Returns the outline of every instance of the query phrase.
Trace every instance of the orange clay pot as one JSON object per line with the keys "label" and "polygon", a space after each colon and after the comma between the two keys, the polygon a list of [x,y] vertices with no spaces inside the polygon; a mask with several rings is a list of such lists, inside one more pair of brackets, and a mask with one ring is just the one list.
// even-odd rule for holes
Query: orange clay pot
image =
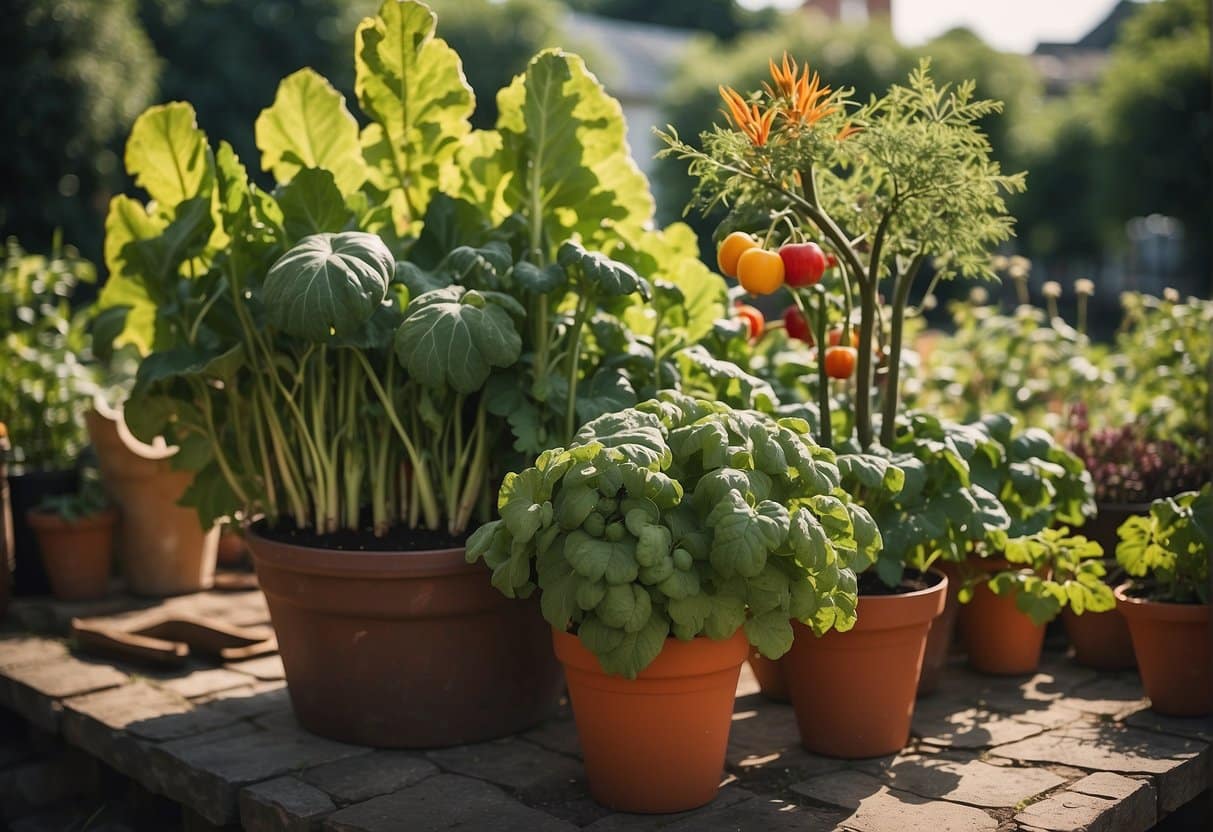
{"label": "orange clay pot", "polygon": [[1213,659],[1209,629],[1210,605],[1162,603],[1129,597],[1118,587],[1115,591],[1118,607],[1128,625],[1145,689],[1154,710],[1161,714],[1184,717],[1203,716],[1213,713],[1213,681],[1210,676]]}
{"label": "orange clay pot", "polygon": [[937,688],[947,662],[948,656],[955,640],[956,626],[959,610],[958,594],[961,584],[958,563],[949,561],[937,560],[933,568],[944,574],[948,580],[944,610],[940,615],[931,622],[924,655],[923,664],[918,687],[918,696],[930,695]]}
{"label": "orange clay pot", "polygon": [[[960,618],[970,666],[980,672],[996,675],[1021,675],[1035,672],[1039,664],[1045,632],[1045,626],[1034,624],[1028,616],[1017,608],[1014,596],[997,596],[989,589],[984,576],[974,590],[973,598],[966,604],[961,605]],[[1009,568],[1010,564],[1004,559],[970,559],[970,566],[990,574]]]}
{"label": "orange clay pot", "polygon": [[1121,612],[1117,609],[1101,612],[1085,612],[1079,616],[1066,607],[1061,614],[1067,635],[1074,648],[1074,658],[1078,664],[1100,670],[1109,671],[1130,670],[1137,666],[1128,626]]}
{"label": "orange clay pot", "polygon": [[759,685],[762,695],[770,700],[785,703],[789,701],[785,674],[780,660],[772,660],[765,657],[755,648],[751,647],[747,660]]}
{"label": "orange clay pot", "polygon": [[604,673],[597,659],[575,635],[553,630],[553,641],[557,658],[563,663],[592,798],[607,808],[634,813],[669,813],[689,810],[709,803],[717,793],[722,776],[737,681],[750,647],[743,631],[718,642],[702,636],[686,643],[670,637],[658,657],[633,680]]}
{"label": "orange clay pot", "polygon": [[37,538],[40,552],[54,596],[59,600],[70,601],[94,600],[105,596],[109,588],[114,532],[118,519],[117,511],[113,508],[68,521],[56,514],[35,510],[27,513],[27,521]]}
{"label": "orange clay pot", "polygon": [[819,638],[805,625],[793,621],[795,636],[791,649],[782,662],[803,745],[810,751],[835,757],[858,758],[881,756],[899,751],[908,742],[913,708],[930,624],[943,611],[948,581],[941,573],[930,573],[938,582],[925,589],[898,595],[859,596],[858,621],[852,630],[844,632],[831,631]]}

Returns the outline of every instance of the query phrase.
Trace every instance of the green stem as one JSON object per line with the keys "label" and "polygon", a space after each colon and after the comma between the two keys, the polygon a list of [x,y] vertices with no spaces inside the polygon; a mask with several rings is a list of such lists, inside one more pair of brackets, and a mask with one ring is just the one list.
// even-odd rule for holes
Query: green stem
{"label": "green stem", "polygon": [[810,311],[803,301],[800,292],[792,291],[792,297],[802,316],[814,325],[814,336],[817,341],[818,386],[819,432],[820,443],[825,447],[832,447],[832,429],[829,390],[829,379],[825,365],[824,356],[826,343],[825,324],[825,297],[822,293],[820,315]]}
{"label": "green stem", "polygon": [[565,433],[561,444],[567,444],[573,437],[577,428],[575,407],[576,401],[576,390],[578,382],[581,336],[593,301],[592,292],[583,286],[572,330],[573,340],[568,356],[567,378],[568,382],[565,427]]}
{"label": "green stem", "polygon": [[482,399],[478,407],[475,434],[475,451],[459,501],[450,523],[449,530],[454,537],[466,530],[472,512],[477,502],[480,493],[483,488],[489,460],[486,423],[487,419],[485,403]]}
{"label": "green stem", "polygon": [[892,446],[895,436],[895,425],[899,403],[900,359],[903,343],[903,338],[905,310],[913,283],[925,259],[925,255],[919,254],[914,257],[906,271],[895,276],[890,338],[888,373],[886,378],[881,427],[881,443],[887,448]]}

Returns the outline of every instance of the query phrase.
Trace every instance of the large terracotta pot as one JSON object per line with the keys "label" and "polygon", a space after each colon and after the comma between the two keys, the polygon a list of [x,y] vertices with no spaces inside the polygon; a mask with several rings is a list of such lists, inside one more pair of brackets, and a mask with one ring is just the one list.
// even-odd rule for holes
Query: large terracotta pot
{"label": "large terracotta pot", "polygon": [[10,473],[8,477],[9,483],[13,532],[13,556],[12,593],[16,596],[45,595],[52,590],[42,559],[37,537],[28,521],[29,514],[48,497],[72,494],[79,489],[79,471],[74,469],[58,470],[36,470],[17,475]]}
{"label": "large terracotta pot", "polygon": [[[983,578],[975,587],[972,599],[960,608],[960,619],[970,666],[981,672],[996,675],[1016,675],[1033,673],[1039,665],[1046,627],[1034,624],[1028,616],[1017,608],[1015,596],[998,596],[991,591]],[[975,559],[969,561],[972,567],[987,573],[993,573],[1010,567],[1007,561],[993,558]]]}
{"label": "large terracotta pot", "polygon": [[954,562],[937,560],[934,567],[948,578],[945,603],[943,612],[931,622],[924,654],[923,665],[918,687],[918,696],[928,695],[937,689],[955,639],[956,625],[959,612],[958,594],[962,583],[959,564]]}
{"label": "large terracotta pot", "polygon": [[780,660],[772,660],[765,657],[755,648],[751,647],[747,660],[759,685],[762,695],[773,701],[785,703],[789,701],[785,674]]}
{"label": "large terracotta pot", "polygon": [[128,589],[139,595],[164,596],[201,591],[213,585],[219,535],[218,526],[207,531],[201,527],[196,510],[177,504],[195,476],[190,472],[173,470],[169,461],[175,449],[142,443],[129,434],[118,414],[104,414],[94,409],[85,415],[91,443],[95,448],[105,490],[118,509],[121,519],[116,548]]}
{"label": "large terracotta pot", "polygon": [[860,595],[857,611],[859,617],[854,628],[846,632],[830,631],[820,638],[800,622],[793,622],[795,637],[791,649],[782,662],[803,745],[810,751],[834,757],[855,758],[882,756],[901,750],[908,741],[915,698],[930,624],[944,609],[948,580],[941,573],[928,573],[935,583],[925,589],[898,595]]}
{"label": "large terracotta pot", "polygon": [[108,591],[111,573],[114,530],[118,520],[117,511],[111,508],[95,514],[67,521],[56,514],[34,510],[28,513],[27,520],[37,537],[41,554],[54,596],[63,601],[91,600],[103,597]]}
{"label": "large terracotta pot", "polygon": [[1209,629],[1210,605],[1161,603],[1129,597],[1122,587],[1115,590],[1118,606],[1127,621],[1145,689],[1154,710],[1165,715],[1187,717],[1213,714],[1213,654]]}
{"label": "large terracotta pot", "polygon": [[537,602],[507,599],[491,586],[486,566],[466,563],[463,548],[428,551],[348,551],[314,548],[273,540],[250,529],[248,539],[261,589],[266,596],[296,716],[307,730],[337,740],[380,747],[427,748],[478,742],[524,730],[551,715],[558,703],[563,682]]}
{"label": "large terracotta pot", "polygon": [[669,638],[658,657],[633,680],[605,674],[596,658],[575,635],[553,630],[552,636],[557,656],[564,665],[591,794],[598,803],[615,810],[638,813],[665,813],[685,811],[707,804],[716,796],[722,776],[737,683],[749,646],[743,630],[721,642],[702,637],[685,642]]}

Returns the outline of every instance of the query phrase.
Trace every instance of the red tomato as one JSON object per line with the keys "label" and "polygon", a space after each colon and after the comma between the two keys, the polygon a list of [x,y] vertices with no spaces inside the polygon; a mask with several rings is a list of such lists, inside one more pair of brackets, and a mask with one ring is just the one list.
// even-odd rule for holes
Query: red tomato
{"label": "red tomato", "polygon": [[797,306],[793,305],[786,308],[783,314],[783,319],[788,336],[805,342],[810,345],[814,345],[814,338],[809,324]]}
{"label": "red tomato", "polygon": [[765,328],[765,319],[761,311],[751,305],[738,303],[736,307],[737,316],[747,324],[749,332],[749,339],[754,342],[761,337]]}
{"label": "red tomato", "polygon": [[841,379],[849,378],[853,374],[857,359],[857,351],[854,347],[833,346],[828,348],[825,353],[825,366],[827,375],[832,378]]}
{"label": "red tomato", "polygon": [[[832,329],[828,334],[828,346],[837,346],[841,343],[842,333],[842,329]],[[855,328],[851,328],[850,334],[851,346],[858,347],[859,341],[859,335]]]}
{"label": "red tomato", "polygon": [[808,242],[806,243],[788,243],[779,248],[779,255],[784,264],[785,281],[792,287],[813,285],[820,281],[827,265],[826,255],[816,243]]}

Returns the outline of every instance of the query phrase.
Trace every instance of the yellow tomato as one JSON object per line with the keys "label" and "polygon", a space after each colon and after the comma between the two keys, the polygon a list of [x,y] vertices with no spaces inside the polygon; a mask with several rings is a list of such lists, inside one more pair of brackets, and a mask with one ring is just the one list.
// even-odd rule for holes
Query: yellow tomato
{"label": "yellow tomato", "polygon": [[737,276],[742,286],[748,292],[755,295],[768,295],[779,289],[784,284],[785,270],[783,261],[777,253],[755,247],[742,253],[737,262]]}
{"label": "yellow tomato", "polygon": [[718,267],[723,274],[729,277],[737,277],[738,262],[741,255],[746,251],[757,247],[758,243],[749,235],[743,232],[738,231],[731,233],[723,240],[718,249]]}

